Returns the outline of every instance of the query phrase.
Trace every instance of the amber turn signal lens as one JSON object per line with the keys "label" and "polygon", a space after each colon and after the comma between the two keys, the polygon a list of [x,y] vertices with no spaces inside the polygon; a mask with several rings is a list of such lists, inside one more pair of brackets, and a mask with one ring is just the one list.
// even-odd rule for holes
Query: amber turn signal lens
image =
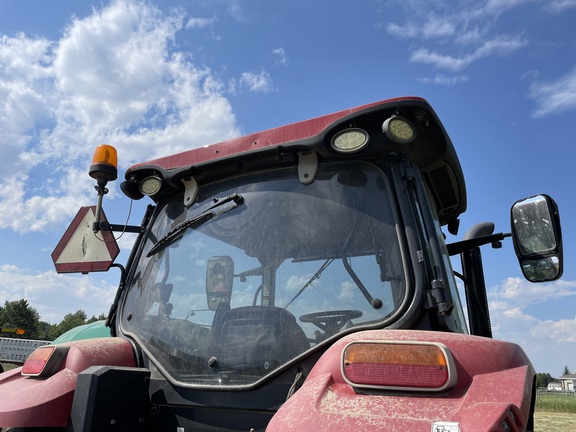
{"label": "amber turn signal lens", "polygon": [[395,342],[353,342],[344,349],[342,371],[345,378],[352,386],[404,390],[435,391],[444,390],[455,383],[455,369],[451,355],[447,347],[441,344],[431,343]]}
{"label": "amber turn signal lens", "polygon": [[40,347],[34,351],[32,353],[25,362],[21,371],[21,375],[32,376],[39,376],[42,372],[50,359],[55,350],[55,346],[46,346]]}
{"label": "amber turn signal lens", "polygon": [[60,368],[69,350],[69,345],[46,345],[38,348],[29,356],[22,367],[21,374],[25,376],[40,377],[50,376],[56,373]]}

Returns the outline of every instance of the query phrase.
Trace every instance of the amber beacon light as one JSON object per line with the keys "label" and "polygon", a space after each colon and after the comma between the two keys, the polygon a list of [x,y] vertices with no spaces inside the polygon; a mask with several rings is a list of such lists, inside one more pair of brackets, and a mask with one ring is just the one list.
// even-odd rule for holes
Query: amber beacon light
{"label": "amber beacon light", "polygon": [[107,183],[105,182],[116,180],[117,176],[117,168],[118,162],[116,149],[112,146],[106,144],[102,144],[97,147],[94,154],[91,166],[90,165],[89,175],[100,183],[101,182]]}

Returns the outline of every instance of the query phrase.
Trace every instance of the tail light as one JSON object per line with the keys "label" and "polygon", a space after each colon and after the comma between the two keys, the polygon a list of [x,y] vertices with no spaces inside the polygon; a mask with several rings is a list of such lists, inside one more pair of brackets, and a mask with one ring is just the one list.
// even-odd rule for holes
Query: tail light
{"label": "tail light", "polygon": [[25,376],[44,377],[52,375],[58,371],[69,349],[69,346],[63,345],[46,345],[36,349],[27,359],[22,367],[21,374]]}
{"label": "tail light", "polygon": [[457,380],[455,364],[449,349],[441,343],[396,341],[369,342],[354,342],[347,345],[343,352],[342,371],[344,379],[353,387],[414,391],[440,391],[453,387]]}

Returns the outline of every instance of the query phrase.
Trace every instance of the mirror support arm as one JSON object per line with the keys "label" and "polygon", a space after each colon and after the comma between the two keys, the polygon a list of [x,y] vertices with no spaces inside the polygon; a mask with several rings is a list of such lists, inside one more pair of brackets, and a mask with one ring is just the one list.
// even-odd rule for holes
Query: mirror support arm
{"label": "mirror support arm", "polygon": [[465,234],[463,241],[451,245],[452,252],[461,254],[462,269],[464,277],[470,284],[466,290],[466,296],[470,330],[470,334],[492,338],[492,332],[484,276],[482,259],[480,246],[490,243],[499,247],[502,239],[511,234],[492,234],[494,229],[494,224],[490,222],[477,224]]}
{"label": "mirror support arm", "polygon": [[111,224],[106,221],[100,221],[102,209],[103,196],[108,193],[108,189],[105,187],[108,182],[99,180],[98,179],[98,183],[95,187],[98,195],[98,199],[96,209],[95,220],[92,227],[93,232],[97,233],[102,230],[103,231],[123,232],[136,233],[142,233],[144,229],[142,226],[125,225]]}
{"label": "mirror support arm", "polygon": [[458,255],[462,253],[470,250],[473,248],[481,246],[492,243],[493,247],[499,247],[499,243],[506,238],[513,235],[510,233],[500,233],[496,234],[491,235],[468,239],[446,245],[450,256]]}
{"label": "mirror support arm", "polygon": [[135,233],[139,234],[144,232],[144,226],[128,225],[111,224],[104,222],[100,222],[99,229],[104,231],[123,232]]}

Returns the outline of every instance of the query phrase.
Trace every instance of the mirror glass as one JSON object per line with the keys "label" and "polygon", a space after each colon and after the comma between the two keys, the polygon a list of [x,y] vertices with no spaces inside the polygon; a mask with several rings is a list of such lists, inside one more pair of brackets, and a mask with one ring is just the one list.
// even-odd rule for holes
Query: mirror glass
{"label": "mirror glass", "polygon": [[234,267],[234,263],[231,257],[227,256],[221,256],[217,257],[211,257],[208,261],[207,265],[206,280],[207,303],[210,310],[215,311],[220,303],[224,303],[229,304],[233,281]]}
{"label": "mirror glass", "polygon": [[527,256],[535,254],[541,254],[554,251],[557,247],[552,216],[549,209],[548,203],[544,196],[540,195],[517,202],[512,209],[512,221],[515,233],[515,237],[519,251],[523,255]]}
{"label": "mirror glass", "polygon": [[562,275],[561,231],[557,207],[554,201],[546,195],[539,195],[516,202],[512,208],[511,213],[512,230],[515,250],[525,277],[532,282],[540,282],[556,280]]}
{"label": "mirror glass", "polygon": [[525,277],[532,282],[541,282],[555,280],[560,276],[560,259],[556,256],[539,259],[522,261],[522,270]]}

